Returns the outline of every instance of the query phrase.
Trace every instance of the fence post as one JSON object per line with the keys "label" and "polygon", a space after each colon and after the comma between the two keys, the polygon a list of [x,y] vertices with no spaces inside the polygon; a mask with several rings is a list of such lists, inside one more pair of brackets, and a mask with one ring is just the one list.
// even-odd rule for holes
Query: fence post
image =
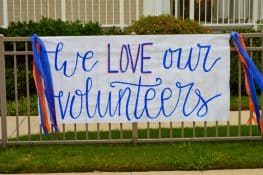
{"label": "fence post", "polygon": [[1,120],[2,138],[2,144],[3,148],[6,148],[7,146],[7,123],[6,118],[7,114],[6,99],[6,88],[5,71],[5,64],[4,47],[4,37],[1,33],[0,35],[0,71],[0,79],[1,83],[0,84],[0,96]]}
{"label": "fence post", "polygon": [[[262,68],[263,66],[263,33],[261,33],[261,56]],[[263,94],[261,94],[261,102],[263,102]],[[263,121],[263,116],[262,112],[261,113],[261,121]],[[260,108],[262,109],[260,110],[263,111],[263,106]],[[261,135],[262,137],[262,142],[263,140],[263,134]]]}

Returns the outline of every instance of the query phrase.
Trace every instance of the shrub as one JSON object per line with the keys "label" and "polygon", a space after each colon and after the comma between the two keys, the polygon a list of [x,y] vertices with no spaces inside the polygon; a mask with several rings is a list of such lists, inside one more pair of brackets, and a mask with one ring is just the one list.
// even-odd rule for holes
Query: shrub
{"label": "shrub", "polygon": [[[6,28],[0,28],[0,33],[6,36],[29,36],[35,33],[40,36],[61,36],[92,35],[100,35],[104,33],[101,27],[97,22],[93,23],[91,22],[87,23],[83,23],[79,21],[69,22],[65,22],[59,19],[58,20],[43,18],[40,21],[36,22],[31,21],[27,22],[13,22]],[[25,56],[17,56],[17,88],[20,96],[26,96],[26,81],[25,60]],[[14,82],[14,76],[13,61],[12,57],[7,57],[6,62],[6,79],[7,99],[14,99],[15,95],[14,88],[15,87]],[[29,64],[30,65],[29,72],[30,93],[32,94],[36,92],[33,84],[32,67],[32,57],[30,57]],[[25,43],[17,43],[16,48],[18,50],[25,50]],[[5,50],[13,51],[13,43],[6,43]]]}
{"label": "shrub", "polygon": [[153,16],[141,17],[138,21],[134,21],[132,25],[129,26],[123,31],[127,34],[134,32],[139,35],[146,34],[189,34],[206,33],[210,33],[210,32],[209,28],[203,26],[191,20],[185,19],[186,20],[176,19],[175,17],[167,15],[163,15],[159,16]]}
{"label": "shrub", "polygon": [[34,33],[35,33],[40,36],[68,36],[73,35],[71,36],[82,35],[99,35],[103,34],[103,31],[101,27],[97,22],[93,23],[91,22],[87,23],[83,23],[79,21],[69,22],[65,22],[60,19],[57,20],[45,18],[42,18],[40,21],[36,22],[31,21],[27,22],[11,22],[7,29],[2,31],[3,32],[5,36],[29,36]]}

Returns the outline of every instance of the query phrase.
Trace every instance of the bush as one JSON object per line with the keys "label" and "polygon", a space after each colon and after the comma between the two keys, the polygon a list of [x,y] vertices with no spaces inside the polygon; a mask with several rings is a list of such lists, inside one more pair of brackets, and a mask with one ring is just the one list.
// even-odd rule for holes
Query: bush
{"label": "bush", "polygon": [[[59,19],[58,20],[43,18],[40,21],[36,22],[31,21],[27,22],[13,22],[6,28],[0,28],[0,33],[6,36],[29,36],[35,33],[40,36],[66,36],[87,35],[102,35],[103,33],[102,27],[96,22],[94,23],[90,22],[85,24],[79,21],[69,22],[65,22]],[[17,88],[20,96],[26,96],[26,80],[25,61],[25,56],[17,56]],[[6,79],[7,99],[14,99],[15,95],[14,87],[15,87],[14,77],[13,58],[8,56],[6,60]],[[29,72],[30,94],[36,93],[33,83],[32,68],[32,57],[30,57],[29,62],[30,67],[29,68]],[[13,49],[13,43],[6,42],[5,46],[5,50],[12,51]],[[17,43],[16,48],[18,50],[25,50],[25,43]]]}
{"label": "bush", "polygon": [[134,21],[132,25],[128,26],[124,31],[126,34],[130,34],[134,32],[139,35],[148,34],[191,34],[206,33],[210,33],[210,29],[201,25],[198,23],[191,20],[185,19],[186,20],[176,19],[175,17],[167,15],[162,15],[160,16],[153,16],[141,17],[138,21]]}
{"label": "bush", "polygon": [[103,31],[101,27],[97,22],[93,23],[91,22],[87,23],[83,23],[79,21],[69,22],[65,22],[60,19],[57,20],[45,18],[42,18],[40,21],[36,22],[31,21],[27,22],[11,22],[7,29],[1,29],[0,31],[6,36],[29,36],[34,33],[35,33],[40,36],[65,36],[90,35],[99,35],[103,34]]}

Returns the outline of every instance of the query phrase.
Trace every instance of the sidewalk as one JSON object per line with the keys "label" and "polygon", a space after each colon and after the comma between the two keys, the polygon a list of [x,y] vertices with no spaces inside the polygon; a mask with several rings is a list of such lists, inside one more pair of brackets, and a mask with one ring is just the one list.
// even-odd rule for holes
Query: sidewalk
{"label": "sidewalk", "polygon": [[235,169],[231,170],[215,170],[197,171],[165,171],[141,172],[99,172],[81,173],[62,173],[44,174],[29,174],[32,175],[262,175],[263,173],[263,169]]}

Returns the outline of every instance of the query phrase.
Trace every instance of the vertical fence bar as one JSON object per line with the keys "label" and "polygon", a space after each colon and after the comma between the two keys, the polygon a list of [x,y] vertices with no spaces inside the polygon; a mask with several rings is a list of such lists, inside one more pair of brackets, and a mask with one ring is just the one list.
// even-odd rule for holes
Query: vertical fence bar
{"label": "vertical fence bar", "polygon": [[193,121],[193,138],[197,137],[196,136],[196,123],[197,122]]}
{"label": "vertical fence bar", "polygon": [[195,7],[194,0],[188,0],[190,1],[189,4],[189,19],[194,20]]}
{"label": "vertical fence bar", "polygon": [[207,137],[207,121],[205,121],[204,124],[204,137]]}
{"label": "vertical fence bar", "polygon": [[7,114],[6,93],[6,89],[5,72],[5,59],[4,50],[5,52],[4,43],[4,37],[1,33],[0,35],[0,70],[1,68],[0,75],[0,79],[1,83],[0,84],[0,94],[1,116],[1,120],[2,138],[2,147],[5,148],[7,147],[7,122],[6,118]]}
{"label": "vertical fence bar", "polygon": [[[261,66],[262,64],[261,70],[263,70],[263,33],[261,33]],[[261,93],[261,104],[263,103],[263,93]],[[261,121],[263,121],[263,113],[262,111],[261,114]],[[262,110],[263,112],[263,105],[261,105],[261,112]],[[262,141],[263,139],[263,134],[262,136]]]}
{"label": "vertical fence bar", "polygon": [[29,19],[29,4],[28,0],[27,0],[26,5],[26,20],[28,23]]}
{"label": "vertical fence bar", "polygon": [[87,21],[87,1],[85,0],[84,3],[84,14],[85,12],[84,16],[85,14],[84,19],[86,23]]}
{"label": "vertical fence bar", "polygon": [[247,2],[243,1],[243,23],[246,23],[246,4],[245,3]]}
{"label": "vertical fence bar", "polygon": [[158,134],[158,135],[159,140],[162,136],[161,129],[161,122],[159,122],[158,125],[158,131],[159,129]]}
{"label": "vertical fence bar", "polygon": [[22,21],[22,4],[21,0],[19,2],[19,20]]}
{"label": "vertical fence bar", "polygon": [[115,0],[111,0],[113,1],[112,4],[112,10],[113,8],[112,12],[113,10],[112,15],[112,21],[114,22],[112,22],[114,26],[115,22]]}
{"label": "vertical fence bar", "polygon": [[237,23],[235,22],[236,18],[236,0],[233,0],[233,23]]}
{"label": "vertical fence bar", "polygon": [[3,16],[3,26],[6,27],[8,26],[8,11],[7,0],[3,0],[2,4],[3,2],[3,10],[2,8]]}
{"label": "vertical fence bar", "polygon": [[139,0],[136,0],[136,20],[140,19],[139,18]]}
{"label": "vertical fence bar", "polygon": [[[19,124],[18,109],[18,96],[17,81],[17,57],[15,54],[13,58],[14,62],[13,68],[14,74],[14,82],[15,88],[14,86],[15,94],[15,110],[16,112],[15,111],[16,115],[16,136],[17,138],[15,139],[19,140]],[[16,42],[13,42],[13,49],[15,53],[16,51]]]}
{"label": "vertical fence bar", "polygon": [[173,138],[173,125],[172,124],[174,123],[170,122],[170,138]]}
{"label": "vertical fence bar", "polygon": [[218,137],[218,121],[216,121],[216,129],[215,127],[216,131],[216,137]]}
{"label": "vertical fence bar", "polygon": [[65,124],[63,122],[62,126],[63,134],[63,140],[67,139],[66,138],[65,129]]}
{"label": "vertical fence bar", "polygon": [[[31,140],[31,125],[30,110],[30,99],[29,84],[29,72],[28,65],[29,67],[28,62],[28,55],[25,56],[26,73],[26,92],[27,96],[26,94],[27,98],[27,111],[28,127],[28,132],[29,140]],[[28,51],[28,42],[25,42],[25,51]]]}
{"label": "vertical fence bar", "polygon": [[240,18],[241,13],[240,15],[241,8],[240,4],[241,4],[239,0],[238,5],[238,23],[240,23],[240,20],[241,16]]}
{"label": "vertical fence bar", "polygon": [[40,11],[42,17],[43,15],[43,2],[42,1],[44,0],[40,0]]}
{"label": "vertical fence bar", "polygon": [[97,140],[101,139],[100,138],[100,125],[101,124],[97,123]]}
{"label": "vertical fence bar", "polygon": [[[249,126],[249,136],[252,136],[252,120],[253,114],[251,110],[250,109],[250,112],[249,123],[250,121]],[[249,40],[249,45],[251,48],[253,44],[253,40],[251,37]],[[249,51],[250,58],[253,60],[253,55],[252,51]]]}
{"label": "vertical fence bar", "polygon": [[251,6],[251,2],[252,1],[248,0],[248,18],[247,16],[248,22],[247,20],[248,23],[251,22],[251,14],[250,10]]}
{"label": "vertical fence bar", "polygon": [[86,140],[90,139],[89,138],[88,131],[89,131],[88,127],[88,123],[85,124],[86,132]]}
{"label": "vertical fence bar", "polygon": [[54,140],[54,131],[53,124],[50,124],[51,132],[51,140]]}
{"label": "vertical fence bar", "polygon": [[54,1],[54,18],[57,19],[57,5],[56,2],[58,1]]}
{"label": "vertical fence bar", "polygon": [[102,1],[98,0],[99,3],[98,8],[99,6],[98,10],[99,16],[99,20],[98,20],[100,24],[101,20],[101,2]]}
{"label": "vertical fence bar", "polygon": [[[256,25],[257,20],[261,18],[262,9],[263,8],[262,5],[262,1],[254,0],[253,1],[253,5],[252,20],[253,24]],[[261,10],[259,10],[260,8]]]}
{"label": "vertical fence bar", "polygon": [[[80,20],[80,0],[78,0],[77,3],[77,8],[78,20]],[[106,13],[107,13],[107,12],[106,11]]]}
{"label": "vertical fence bar", "polygon": [[92,11],[91,9],[92,20],[90,21],[94,22],[94,4],[93,0],[91,1],[91,5]]}
{"label": "vertical fence bar", "polygon": [[106,2],[105,9],[106,7],[105,11],[106,10],[105,14],[106,18],[106,24],[108,24],[108,1],[106,0],[106,1],[105,4]]}
{"label": "vertical fence bar", "polygon": [[65,1],[67,0],[61,0],[61,19],[64,21],[66,21],[66,2]]}
{"label": "vertical fence bar", "polygon": [[175,18],[178,18],[178,8],[179,10],[178,5],[178,0],[173,0],[175,1],[174,4],[174,12],[175,10],[174,14]]}
{"label": "vertical fence bar", "polygon": [[216,5],[217,9],[217,17],[216,15],[217,21],[217,25],[219,22],[219,0],[217,0],[217,7]]}
{"label": "vertical fence bar", "polygon": [[47,17],[50,18],[50,4],[49,0],[47,0]]}
{"label": "vertical fence bar", "polygon": [[231,122],[227,121],[227,137],[230,137],[230,123]]}
{"label": "vertical fence bar", "polygon": [[222,14],[222,24],[224,24],[225,16],[225,0],[222,0],[222,12],[221,10]]}
{"label": "vertical fence bar", "polygon": [[227,1],[228,3],[227,7],[228,15],[228,25],[230,22],[230,1],[229,0]]}
{"label": "vertical fence bar", "polygon": [[182,11],[183,9],[183,13],[182,16],[183,14],[183,19],[185,19],[185,0],[183,0],[183,7]]}
{"label": "vertical fence bar", "polygon": [[40,141],[42,141],[42,127],[40,123],[39,127],[39,131],[40,133],[39,138],[40,136]]}
{"label": "vertical fence bar", "polygon": [[147,139],[151,138],[150,137],[150,124],[151,123],[147,122]]}
{"label": "vertical fence bar", "polygon": [[120,139],[123,139],[123,123],[120,123]]}
{"label": "vertical fence bar", "polygon": [[207,0],[205,0],[205,25],[207,22]]}
{"label": "vertical fence bar", "polygon": [[123,29],[124,27],[124,23],[125,25],[124,20],[124,7],[125,9],[124,4],[124,0],[120,0],[119,3],[120,3],[119,7],[120,5],[120,11],[119,9],[120,13],[119,16],[120,14],[120,28]]}
{"label": "vertical fence bar", "polygon": [[70,10],[71,16],[71,20],[72,22],[74,18],[73,11],[73,0],[71,0],[70,3]]}
{"label": "vertical fence bar", "polygon": [[241,64],[239,60],[238,65],[238,136],[242,135],[241,134]]}
{"label": "vertical fence bar", "polygon": [[15,12],[16,12],[15,6],[15,2],[14,1],[16,0],[13,0],[12,3],[12,10],[13,14],[12,12],[13,18],[14,23],[16,20]]}
{"label": "vertical fence bar", "polygon": [[198,3],[198,15],[199,25],[201,21],[201,0],[199,0]]}
{"label": "vertical fence bar", "polygon": [[132,125],[132,136],[133,144],[136,145],[137,145],[138,139],[138,126],[137,122],[133,122]]}
{"label": "vertical fence bar", "polygon": [[109,139],[113,139],[112,138],[111,125],[111,123],[108,124],[109,130]]}
{"label": "vertical fence bar", "polygon": [[211,19],[209,20],[211,20],[210,24],[214,23],[213,22],[213,1],[215,0],[211,0],[211,4],[210,11]]}
{"label": "vertical fence bar", "polygon": [[181,125],[181,138],[184,138],[184,122],[182,120]]}
{"label": "vertical fence bar", "polygon": [[37,0],[34,0],[33,3],[33,13],[34,17],[33,18],[35,23],[36,19],[36,2],[35,1]]}
{"label": "vertical fence bar", "polygon": [[131,11],[132,7],[131,9],[132,3],[131,5],[131,0],[129,0],[129,6],[128,4],[129,8],[129,24],[131,24],[132,19],[132,15]]}
{"label": "vertical fence bar", "polygon": [[75,122],[74,125],[74,140],[77,140],[77,126]]}

